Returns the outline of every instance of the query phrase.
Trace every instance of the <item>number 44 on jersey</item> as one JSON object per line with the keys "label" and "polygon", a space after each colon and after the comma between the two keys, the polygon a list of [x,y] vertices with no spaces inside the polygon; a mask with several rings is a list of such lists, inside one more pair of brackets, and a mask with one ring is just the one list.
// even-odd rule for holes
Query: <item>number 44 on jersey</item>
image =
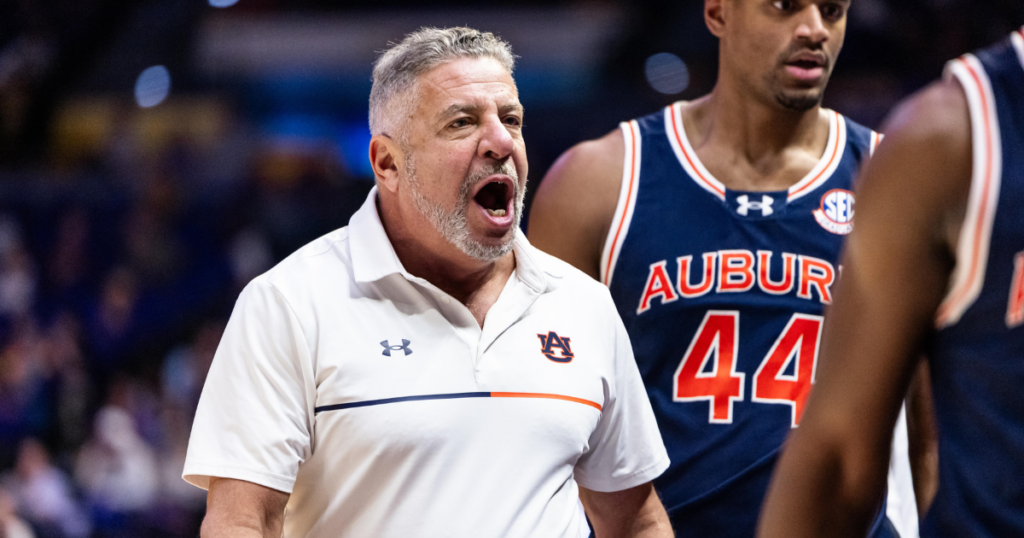
{"label": "number 44 on jersey", "polygon": [[[727,424],[733,422],[733,403],[744,399],[746,374],[737,370],[740,312],[712,310],[707,312],[675,373],[673,392],[674,400],[680,402],[708,401],[709,405],[709,422]],[[752,400],[757,403],[790,405],[792,412],[792,426],[796,428],[802,415],[807,396],[814,381],[823,317],[795,312],[753,375]]]}

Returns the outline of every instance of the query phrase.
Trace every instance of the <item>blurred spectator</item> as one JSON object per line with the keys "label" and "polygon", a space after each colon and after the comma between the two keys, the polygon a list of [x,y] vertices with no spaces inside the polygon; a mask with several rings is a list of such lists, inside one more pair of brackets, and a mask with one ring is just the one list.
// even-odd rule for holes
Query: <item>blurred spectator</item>
{"label": "blurred spectator", "polygon": [[87,250],[91,223],[88,212],[83,207],[76,207],[63,214],[58,225],[56,241],[49,259],[49,265],[47,275],[58,294],[62,295],[66,292],[83,285],[89,270],[89,254]]}
{"label": "blurred spectator", "polygon": [[257,228],[246,228],[237,234],[231,242],[230,251],[230,261],[236,289],[240,290],[253,279],[269,269],[273,264],[273,259],[271,247],[265,236]]}
{"label": "blurred spectator", "polygon": [[35,296],[37,282],[34,264],[28,253],[22,248],[18,247],[10,250],[0,261],[0,314],[16,320],[25,318],[30,313]]}
{"label": "blurred spectator", "polygon": [[38,440],[30,438],[22,442],[14,472],[0,478],[0,486],[10,492],[14,499],[19,512],[32,524],[40,538],[83,538],[89,535],[91,525],[74,499],[70,482],[64,473],[50,463],[49,455],[44,447]]}
{"label": "blurred spectator", "polygon": [[165,283],[173,278],[182,263],[182,247],[177,241],[172,226],[174,217],[179,205],[179,195],[176,181],[157,172],[154,177],[147,181],[143,197],[131,213],[124,227],[126,236],[125,241],[130,266],[148,283]]}
{"label": "blurred spectator", "polygon": [[104,283],[90,321],[89,333],[96,366],[101,376],[107,376],[122,364],[133,342],[133,314],[136,309],[140,290],[136,273],[127,267],[117,267],[109,273]]}
{"label": "blurred spectator", "polygon": [[37,282],[34,264],[23,243],[20,225],[12,218],[3,216],[0,220],[0,315],[10,320],[20,320],[29,314],[35,298]]}
{"label": "blurred spectator", "polygon": [[23,323],[7,345],[0,349],[0,459],[5,463],[9,461],[21,440],[29,436],[42,436],[47,428],[50,417],[50,406],[45,394],[39,355],[40,350],[35,329],[29,323]]}
{"label": "blurred spectator", "polygon": [[52,422],[48,439],[53,446],[65,451],[76,449],[84,442],[88,433],[89,415],[89,404],[94,396],[94,391],[89,382],[80,343],[80,329],[78,321],[72,313],[65,311],[58,315],[45,334],[43,345],[43,366],[47,395],[54,408],[55,417]]}
{"label": "blurred spectator", "polygon": [[[189,422],[197,404],[205,380],[224,329],[224,324],[220,321],[207,321],[200,328],[191,345],[176,347],[165,359],[162,374],[162,389],[165,402],[186,413]],[[185,432],[186,439],[189,432]]]}
{"label": "blurred spectator", "polygon": [[16,38],[0,51],[0,141],[6,142],[14,141],[26,127],[29,109],[33,99],[33,91],[52,64],[57,51],[52,42],[41,35],[26,33]]}
{"label": "blurred spectator", "polygon": [[174,536],[183,535],[196,527],[204,512],[206,493],[181,479],[194,412],[206,377],[224,329],[224,322],[219,320],[207,320],[199,329],[191,344],[179,346],[170,352],[164,361],[161,376],[163,407],[161,419],[163,438],[160,449],[161,496],[161,527]]}
{"label": "blurred spectator", "polygon": [[156,456],[152,448],[141,438],[129,413],[121,408],[109,405],[99,411],[96,418],[93,436],[81,450],[75,464],[75,477],[84,491],[100,531],[105,534],[123,533],[141,525],[139,517],[154,505],[159,488],[159,475]]}
{"label": "blurred spectator", "polygon": [[194,535],[205,511],[206,492],[185,482],[181,477],[186,455],[194,408],[183,409],[170,405],[166,405],[163,414],[163,425],[166,438],[160,452],[160,483],[161,495],[158,525],[172,536],[185,536]]}
{"label": "blurred spectator", "polygon": [[27,523],[18,517],[14,500],[6,491],[0,488],[0,537],[5,538],[35,538],[35,535]]}

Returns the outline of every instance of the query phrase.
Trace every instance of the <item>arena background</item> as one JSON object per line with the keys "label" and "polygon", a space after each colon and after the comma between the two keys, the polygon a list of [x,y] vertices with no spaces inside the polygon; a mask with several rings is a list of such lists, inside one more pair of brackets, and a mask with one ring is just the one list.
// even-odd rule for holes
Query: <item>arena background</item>
{"label": "arena background", "polygon": [[[525,132],[534,188],[554,159],[577,141],[602,135],[622,120],[648,113],[675,100],[697,97],[714,86],[718,46],[703,24],[701,1],[563,1],[436,2],[403,0],[385,3],[315,0],[11,0],[0,2],[0,536],[27,521],[37,537],[195,537],[206,495],[179,479],[193,411],[219,336],[240,287],[302,244],[346,223],[373,184],[366,158],[368,93],[374,53],[418,26],[467,25],[497,33],[510,41],[520,58],[516,76],[526,110]],[[894,102],[939,76],[944,60],[999,39],[1024,22],[1023,0],[854,0],[844,49],[827,94],[826,105],[875,128]]]}

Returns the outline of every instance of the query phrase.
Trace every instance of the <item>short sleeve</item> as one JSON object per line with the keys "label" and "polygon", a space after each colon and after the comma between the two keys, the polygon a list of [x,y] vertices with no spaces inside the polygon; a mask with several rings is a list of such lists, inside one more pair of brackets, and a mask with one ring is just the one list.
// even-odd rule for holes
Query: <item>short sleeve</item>
{"label": "short sleeve", "polygon": [[608,393],[599,424],[590,438],[590,450],[579,459],[575,468],[575,479],[583,487],[594,491],[609,492],[625,490],[648,482],[661,475],[669,467],[669,459],[636,364],[628,336],[618,315],[613,314],[615,326],[614,337],[613,378],[607,383]]}
{"label": "short sleeve", "polygon": [[311,455],[311,433],[315,390],[309,352],[298,320],[281,293],[261,277],[249,284],[240,295],[217,350],[202,392],[190,437],[183,478],[192,484],[207,490],[210,477],[232,478],[252,482],[290,494],[301,463]]}

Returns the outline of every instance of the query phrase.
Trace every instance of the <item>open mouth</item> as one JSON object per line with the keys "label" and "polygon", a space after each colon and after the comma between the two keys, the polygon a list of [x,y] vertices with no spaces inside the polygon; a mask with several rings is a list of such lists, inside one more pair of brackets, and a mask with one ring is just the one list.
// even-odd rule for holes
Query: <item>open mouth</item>
{"label": "open mouth", "polygon": [[485,209],[490,216],[495,217],[502,217],[506,216],[511,195],[509,183],[497,180],[487,182],[474,197],[475,202]]}
{"label": "open mouth", "polygon": [[800,69],[809,70],[822,67],[822,65],[820,62],[812,60],[797,60],[787,64],[789,65],[800,68]]}

